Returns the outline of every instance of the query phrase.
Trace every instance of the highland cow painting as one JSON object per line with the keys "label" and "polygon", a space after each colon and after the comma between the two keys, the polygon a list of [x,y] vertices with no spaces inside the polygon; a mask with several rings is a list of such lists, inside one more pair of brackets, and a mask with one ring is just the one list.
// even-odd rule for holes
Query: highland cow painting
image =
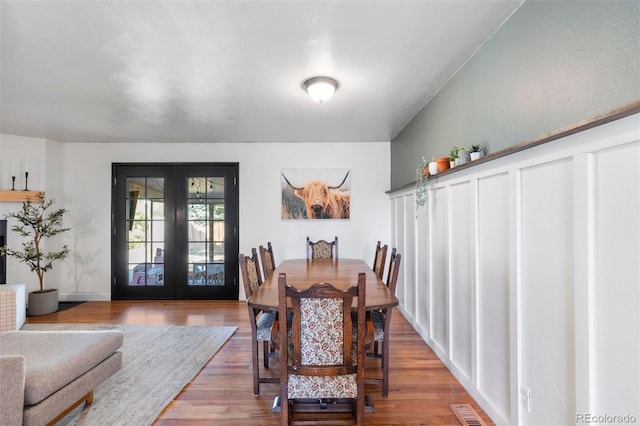
{"label": "highland cow painting", "polygon": [[350,195],[351,175],[349,169],[282,169],[281,174],[282,206],[282,219],[350,219]]}

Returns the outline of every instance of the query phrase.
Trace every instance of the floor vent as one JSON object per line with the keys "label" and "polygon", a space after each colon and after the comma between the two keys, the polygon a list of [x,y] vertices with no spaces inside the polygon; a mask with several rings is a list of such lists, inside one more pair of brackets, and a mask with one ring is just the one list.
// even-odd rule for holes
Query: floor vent
{"label": "floor vent", "polygon": [[480,417],[476,411],[468,404],[451,404],[450,407],[455,415],[458,419],[462,425],[477,426],[486,426],[486,424]]}

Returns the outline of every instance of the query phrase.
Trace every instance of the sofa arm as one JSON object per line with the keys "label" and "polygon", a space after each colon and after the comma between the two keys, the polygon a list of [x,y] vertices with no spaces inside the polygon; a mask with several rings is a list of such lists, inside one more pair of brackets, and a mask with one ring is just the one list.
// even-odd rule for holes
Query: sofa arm
{"label": "sofa arm", "polygon": [[24,402],[25,372],[25,357],[17,355],[12,355],[8,356],[0,356],[0,425],[22,425]]}

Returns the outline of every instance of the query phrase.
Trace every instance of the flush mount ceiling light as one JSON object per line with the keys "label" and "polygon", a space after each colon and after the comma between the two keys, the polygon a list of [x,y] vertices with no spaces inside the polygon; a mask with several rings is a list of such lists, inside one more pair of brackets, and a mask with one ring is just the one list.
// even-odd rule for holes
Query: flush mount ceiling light
{"label": "flush mount ceiling light", "polygon": [[303,82],[302,87],[309,95],[313,100],[319,103],[322,103],[330,99],[339,86],[338,82],[334,79],[329,77],[319,76],[317,77],[310,78]]}

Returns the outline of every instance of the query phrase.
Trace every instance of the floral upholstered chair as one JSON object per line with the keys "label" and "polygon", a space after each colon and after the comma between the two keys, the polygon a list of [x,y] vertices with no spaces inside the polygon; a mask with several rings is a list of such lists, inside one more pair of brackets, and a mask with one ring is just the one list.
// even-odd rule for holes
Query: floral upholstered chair
{"label": "floral upholstered chair", "polygon": [[380,241],[378,241],[375,249],[375,253],[373,265],[373,270],[376,276],[381,280],[383,279],[383,275],[384,271],[386,256],[388,248],[386,244],[382,247]]}
{"label": "floral upholstered chair", "polygon": [[[247,304],[249,314],[252,333],[252,354],[253,382],[254,396],[259,395],[259,383],[279,383],[278,378],[260,377],[259,373],[258,356],[258,342],[263,342],[263,363],[265,368],[269,368],[269,357],[276,355],[271,346],[271,331],[277,316],[277,312],[269,311],[263,311],[252,307]],[[258,257],[256,249],[252,248],[252,257],[239,254],[238,258],[241,271],[242,279],[247,299],[257,290],[262,283],[261,275],[259,269]]]}
{"label": "floral upholstered chair", "polygon": [[262,265],[264,276],[265,279],[271,275],[275,269],[275,262],[271,242],[268,242],[266,248],[261,245],[259,246],[260,258]]}
{"label": "floral upholstered chair", "polygon": [[[310,421],[325,422],[330,421],[356,423],[364,426],[365,399],[364,390],[364,345],[366,321],[365,314],[365,274],[360,272],[357,284],[344,291],[336,288],[328,283],[318,283],[304,290],[298,290],[287,283],[285,273],[278,276],[279,294],[279,316],[286,316],[289,303],[293,319],[288,327],[285,321],[279,322],[279,348],[288,348],[288,357],[280,356],[280,392],[275,405],[280,407],[282,426],[296,420],[302,412],[302,417]],[[357,310],[352,316],[351,309],[353,299],[357,299]]]}
{"label": "floral upholstered chair", "polygon": [[306,238],[307,246],[307,259],[329,259],[338,258],[338,237],[336,236],[333,242],[328,242],[325,240],[320,240],[316,242],[312,242],[309,237]]}
{"label": "floral upholstered chair", "polygon": [[[389,330],[393,308],[389,308],[384,310],[370,312],[370,316],[372,325],[367,328],[373,328],[373,352],[367,355],[369,355],[381,358],[381,366],[383,371],[383,375],[382,379],[367,379],[367,382],[382,383],[383,389],[383,396],[387,398],[389,386],[388,382],[389,374]],[[386,284],[392,294],[395,294],[397,281],[400,267],[401,254],[396,253],[396,248],[392,248],[391,256]],[[381,343],[383,353],[379,353],[379,343]]]}

